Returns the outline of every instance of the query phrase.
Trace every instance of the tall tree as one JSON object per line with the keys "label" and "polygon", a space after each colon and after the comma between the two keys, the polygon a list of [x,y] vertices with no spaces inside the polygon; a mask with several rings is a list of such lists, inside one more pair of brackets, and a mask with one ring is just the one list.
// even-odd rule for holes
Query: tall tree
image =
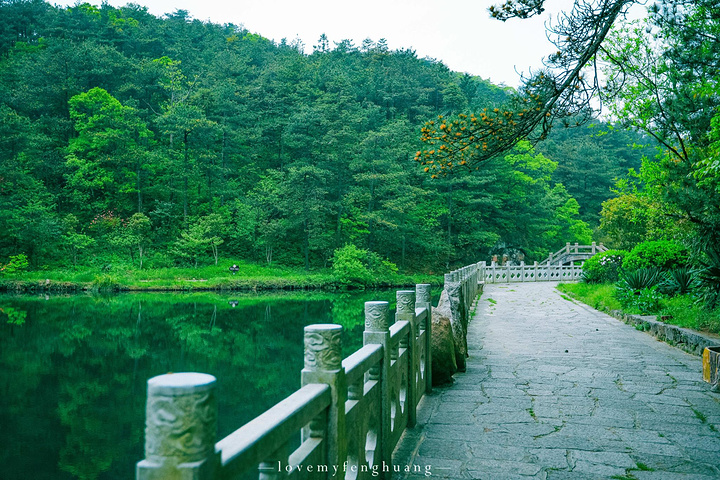
{"label": "tall tree", "polygon": [[[141,212],[143,208],[142,199],[143,190],[142,172],[147,156],[147,147],[152,134],[139,118],[135,109],[123,105],[103,89],[96,87],[85,93],[74,96],[69,101],[71,118],[78,136],[70,140],[67,151],[66,161],[69,171],[67,175],[67,187],[68,195],[78,208],[86,212],[86,219],[101,211],[111,209]],[[128,201],[129,195],[133,195],[134,204]]]}
{"label": "tall tree", "polygon": [[665,213],[678,221],[692,223],[695,239],[686,239],[691,242],[699,241],[700,249],[714,248],[720,241],[720,193],[714,186],[713,179],[717,180],[717,170],[707,168],[713,164],[713,142],[720,104],[720,5],[711,1],[688,2],[681,0],[669,0],[654,7],[646,21],[630,23],[617,29],[611,40],[602,50],[608,62],[608,100],[612,111],[627,125],[647,133],[658,141],[663,148],[656,161],[646,161],[643,170],[643,178],[654,199],[670,207]]}

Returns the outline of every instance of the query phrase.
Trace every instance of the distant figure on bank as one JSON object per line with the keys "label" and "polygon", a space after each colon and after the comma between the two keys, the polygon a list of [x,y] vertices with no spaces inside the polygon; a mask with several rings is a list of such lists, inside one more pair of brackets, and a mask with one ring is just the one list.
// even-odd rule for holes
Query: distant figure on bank
{"label": "distant figure on bank", "polygon": [[233,264],[230,268],[229,266],[229,271],[234,275],[239,271],[239,267],[235,264]]}

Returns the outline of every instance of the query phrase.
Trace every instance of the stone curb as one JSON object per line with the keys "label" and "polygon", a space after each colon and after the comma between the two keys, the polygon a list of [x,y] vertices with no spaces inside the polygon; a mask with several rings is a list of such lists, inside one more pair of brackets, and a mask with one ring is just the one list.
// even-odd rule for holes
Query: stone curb
{"label": "stone curb", "polygon": [[656,319],[656,316],[639,315],[627,314],[619,310],[610,310],[608,314],[617,319],[649,333],[661,340],[694,355],[702,356],[703,352],[706,347],[720,345],[720,337],[712,334],[705,334],[692,330],[664,323]]}

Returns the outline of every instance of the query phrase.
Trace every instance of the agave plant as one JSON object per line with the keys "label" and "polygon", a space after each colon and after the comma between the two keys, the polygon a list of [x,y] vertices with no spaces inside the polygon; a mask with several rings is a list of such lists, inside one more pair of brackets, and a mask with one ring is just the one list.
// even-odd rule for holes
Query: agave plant
{"label": "agave plant", "polygon": [[620,282],[621,286],[636,292],[648,288],[658,285],[663,279],[662,270],[655,268],[645,268],[627,272],[622,272],[620,275]]}
{"label": "agave plant", "polygon": [[672,293],[682,295],[686,294],[695,289],[698,285],[698,281],[697,272],[691,268],[684,267],[678,268],[669,271],[667,279],[664,285],[669,293]]}
{"label": "agave plant", "polygon": [[713,249],[709,249],[704,252],[707,254],[708,261],[703,262],[703,267],[700,271],[698,276],[699,286],[703,289],[702,298],[703,302],[708,308],[713,309],[720,303],[720,253]]}

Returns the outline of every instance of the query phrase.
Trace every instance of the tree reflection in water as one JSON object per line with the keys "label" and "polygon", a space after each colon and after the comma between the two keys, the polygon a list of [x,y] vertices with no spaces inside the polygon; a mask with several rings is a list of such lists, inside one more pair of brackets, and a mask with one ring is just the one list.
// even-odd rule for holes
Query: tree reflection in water
{"label": "tree reflection in water", "polygon": [[0,296],[0,385],[2,389],[0,461],[4,466],[4,479],[132,479],[135,463],[143,457],[143,445],[146,380],[166,372],[199,371],[218,377],[219,413],[219,436],[225,436],[297,389],[303,361],[303,326],[312,323],[337,323],[345,326],[344,356],[362,345],[363,303],[369,300],[394,301],[394,290],[357,293],[294,292],[228,295],[212,293],[180,294],[123,294],[111,296]]}

